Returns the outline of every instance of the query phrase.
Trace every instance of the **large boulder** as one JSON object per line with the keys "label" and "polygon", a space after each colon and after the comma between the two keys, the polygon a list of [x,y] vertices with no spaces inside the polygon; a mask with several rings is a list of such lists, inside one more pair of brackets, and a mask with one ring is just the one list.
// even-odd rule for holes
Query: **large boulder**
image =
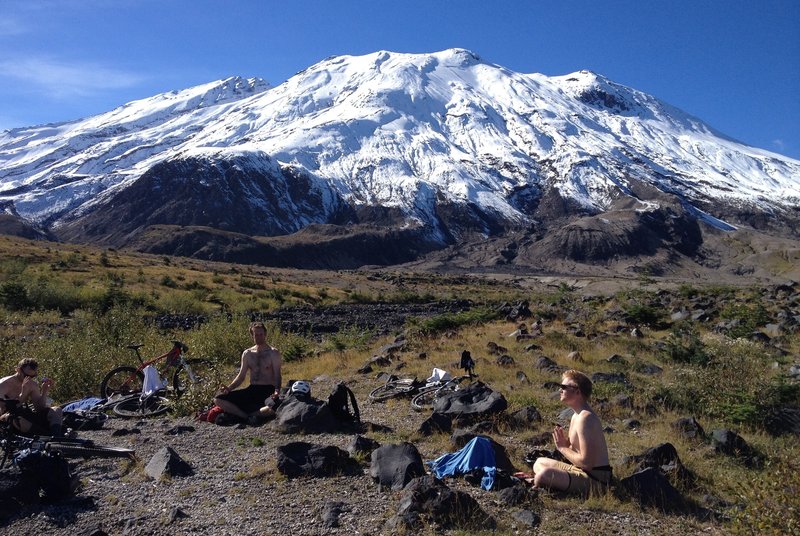
{"label": "large boulder", "polygon": [[763,463],[763,457],[754,449],[740,436],[737,433],[727,429],[712,430],[711,437],[712,445],[716,452],[736,458],[748,467],[760,467]]}
{"label": "large boulder", "polygon": [[446,394],[436,399],[433,408],[434,412],[455,417],[481,417],[501,413],[508,407],[508,403],[502,394],[493,390],[481,382],[476,382],[463,389]]}
{"label": "large boulder", "polygon": [[484,511],[473,497],[464,492],[451,490],[446,484],[432,476],[423,476],[413,480],[403,491],[398,509],[397,514],[387,522],[387,528],[393,532],[418,531],[430,526],[443,530],[454,529],[472,532],[486,530],[493,530],[496,526],[495,520]]}
{"label": "large boulder", "polygon": [[169,446],[165,446],[154,455],[145,467],[144,471],[147,476],[153,479],[157,480],[164,476],[174,477],[177,476],[190,476],[194,474],[192,467],[180,457],[178,453]]}
{"label": "large boulder", "polygon": [[400,490],[413,479],[426,474],[422,459],[419,452],[413,444],[407,443],[384,445],[374,450],[371,456],[370,475],[380,486],[390,488],[394,490]]}
{"label": "large boulder", "polygon": [[[504,446],[496,442],[493,438],[484,435],[490,442],[495,454],[495,467],[499,470],[514,473],[515,469]],[[481,434],[459,429],[454,432],[451,437],[451,442],[457,449],[461,449],[474,438]]]}
{"label": "large boulder", "polygon": [[800,435],[800,408],[796,407],[783,407],[770,410],[764,420],[765,430],[772,435],[777,436],[785,434],[789,434]]}
{"label": "large boulder", "polygon": [[640,472],[646,469],[654,469],[669,479],[674,483],[684,487],[692,487],[695,482],[695,476],[682,464],[677,451],[671,443],[664,443],[654,447],[647,449],[641,454],[623,458],[623,465],[635,464],[634,471]]}
{"label": "large boulder", "polygon": [[619,488],[636,500],[642,506],[654,507],[666,513],[685,513],[689,511],[691,505],[682,495],[656,467],[648,467],[637,472],[619,481]]}
{"label": "large boulder", "polygon": [[289,396],[281,404],[276,411],[276,417],[272,425],[276,429],[284,433],[326,433],[335,431],[339,426],[326,402],[313,399],[305,399]]}
{"label": "large boulder", "polygon": [[277,467],[278,471],[290,478],[301,476],[326,477],[340,475],[359,475],[363,472],[358,462],[350,457],[348,453],[334,446],[327,446],[312,444],[305,442],[292,442],[277,448]]}

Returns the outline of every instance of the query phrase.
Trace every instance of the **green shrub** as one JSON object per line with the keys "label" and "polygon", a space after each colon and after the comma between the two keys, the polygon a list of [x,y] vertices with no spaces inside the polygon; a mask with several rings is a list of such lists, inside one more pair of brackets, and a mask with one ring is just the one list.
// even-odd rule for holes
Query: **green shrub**
{"label": "green shrub", "polygon": [[662,318],[662,313],[660,309],[653,306],[640,303],[633,303],[625,306],[624,309],[626,317],[629,323],[652,326],[658,323]]}
{"label": "green shrub", "polygon": [[800,511],[798,511],[798,495],[800,495],[800,464],[795,460],[780,459],[770,462],[763,472],[747,474],[747,480],[738,484],[736,493],[742,508],[735,510],[730,527],[732,534],[753,535],[779,535],[800,533]]}
{"label": "green shrub", "polygon": [[266,287],[260,280],[241,276],[238,284],[240,287],[245,288],[256,290],[266,290]]}
{"label": "green shrub", "polygon": [[469,325],[479,325],[496,319],[499,315],[496,311],[488,308],[479,307],[467,311],[456,313],[448,313],[428,318],[421,318],[417,317],[409,319],[407,322],[411,328],[424,335],[432,335],[446,331],[453,330]]}
{"label": "green shrub", "polygon": [[710,359],[695,327],[690,323],[679,323],[674,326],[671,333],[665,341],[665,345],[663,352],[667,358],[674,362],[698,365],[703,366],[707,365]]}
{"label": "green shrub", "polygon": [[722,308],[720,312],[720,317],[727,320],[738,320],[739,324],[731,329],[728,334],[733,338],[743,338],[748,336],[769,321],[769,315],[763,305],[759,303],[753,304],[729,304]]}

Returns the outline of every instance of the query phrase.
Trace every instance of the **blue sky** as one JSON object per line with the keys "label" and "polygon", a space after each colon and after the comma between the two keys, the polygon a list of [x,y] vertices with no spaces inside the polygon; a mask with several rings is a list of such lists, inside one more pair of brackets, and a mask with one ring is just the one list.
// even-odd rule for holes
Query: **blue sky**
{"label": "blue sky", "polygon": [[456,47],[471,49],[488,61],[518,71],[558,75],[588,68],[613,80],[651,94],[698,117],[724,133],[746,143],[800,160],[800,0],[569,0],[549,1],[397,0],[393,1],[299,0],[278,1],[188,0],[0,0],[0,129],[76,119],[109,110],[129,101],[236,75],[263,78],[275,86],[302,69],[331,55],[368,53],[373,51],[430,52]]}

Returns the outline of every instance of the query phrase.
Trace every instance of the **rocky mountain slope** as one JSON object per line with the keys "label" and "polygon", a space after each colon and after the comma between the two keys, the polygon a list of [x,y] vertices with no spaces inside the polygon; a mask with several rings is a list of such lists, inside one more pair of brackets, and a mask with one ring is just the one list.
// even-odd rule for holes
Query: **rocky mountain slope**
{"label": "rocky mountain slope", "polygon": [[[691,116],[646,94],[585,70],[558,77],[513,72],[460,48],[429,54],[376,53],[328,58],[273,88],[259,79],[232,78],[135,102],[97,116],[68,123],[14,129],[0,133],[0,201],[9,205],[24,219],[65,240],[151,249],[146,228],[155,224],[212,228],[202,233],[222,231],[247,236],[290,235],[311,225],[376,225],[415,235],[399,259],[477,238],[533,229],[544,251],[579,261],[602,261],[615,256],[648,255],[664,249],[691,256],[697,247],[698,226],[730,231],[742,226],[796,238],[800,216],[800,162],[738,143]],[[355,239],[347,243],[344,267],[387,259],[368,255],[373,249]],[[210,256],[224,257],[231,244]],[[598,247],[597,234],[609,235]],[[639,233],[648,224],[656,230]]]}

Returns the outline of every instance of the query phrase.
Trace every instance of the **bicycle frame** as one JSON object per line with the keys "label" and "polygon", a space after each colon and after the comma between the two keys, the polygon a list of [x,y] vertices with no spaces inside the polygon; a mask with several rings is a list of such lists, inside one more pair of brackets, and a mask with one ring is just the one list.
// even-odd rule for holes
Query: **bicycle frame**
{"label": "bicycle frame", "polygon": [[[188,346],[178,340],[173,341],[173,348],[169,351],[161,355],[146,361],[142,357],[138,349],[144,345],[140,344],[129,345],[126,347],[134,351],[140,363],[137,367],[135,372],[131,374],[123,385],[126,385],[135,380],[138,374],[140,374],[146,367],[165,360],[166,366],[159,370],[159,377],[162,377],[167,370],[181,365],[185,365],[184,352],[188,352]],[[187,369],[193,382],[195,379],[191,369]]]}

